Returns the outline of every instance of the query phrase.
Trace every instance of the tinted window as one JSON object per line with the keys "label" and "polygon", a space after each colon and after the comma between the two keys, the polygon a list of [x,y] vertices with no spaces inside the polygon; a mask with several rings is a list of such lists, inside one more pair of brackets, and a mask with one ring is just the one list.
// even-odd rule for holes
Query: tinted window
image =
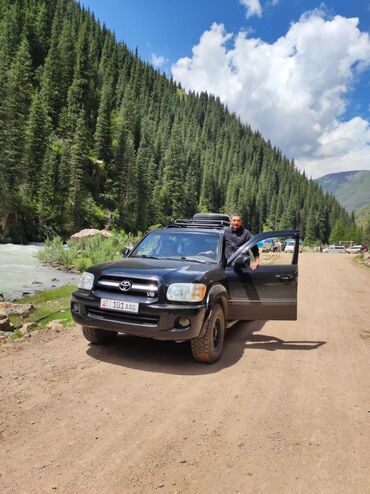
{"label": "tinted window", "polygon": [[134,250],[131,257],[155,257],[163,259],[174,258],[188,258],[201,261],[216,262],[219,256],[219,235],[210,233],[157,231],[151,233],[146,237],[140,243]]}

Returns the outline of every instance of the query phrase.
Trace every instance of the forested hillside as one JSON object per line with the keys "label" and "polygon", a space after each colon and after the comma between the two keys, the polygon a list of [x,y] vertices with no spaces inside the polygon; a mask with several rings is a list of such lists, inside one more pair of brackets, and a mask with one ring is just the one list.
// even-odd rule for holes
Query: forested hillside
{"label": "forested hillside", "polygon": [[89,13],[72,0],[0,0],[0,236],[15,241],[35,240],[58,234],[64,237],[84,227],[103,227],[107,225],[132,231],[144,230],[150,225],[167,222],[170,218],[189,216],[198,211],[223,211],[240,210],[251,230],[256,233],[264,228],[299,227],[307,240],[327,240],[335,223],[339,219],[349,229],[353,228],[353,220],[331,195],[323,193],[319,186],[296,170],[294,164],[226,109],[217,98],[204,94],[185,93],[179,86],[144,63]]}

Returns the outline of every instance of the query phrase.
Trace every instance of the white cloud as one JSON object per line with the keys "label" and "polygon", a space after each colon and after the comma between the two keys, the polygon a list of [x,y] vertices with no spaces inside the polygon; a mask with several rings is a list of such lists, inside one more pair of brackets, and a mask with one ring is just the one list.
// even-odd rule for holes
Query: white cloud
{"label": "white cloud", "polygon": [[167,64],[170,61],[163,56],[159,56],[154,53],[152,53],[151,56],[151,61],[154,66],[158,68],[163,66]]}
{"label": "white cloud", "polygon": [[246,7],[246,17],[249,18],[256,15],[257,16],[261,17],[262,15],[262,8],[259,0],[240,0],[240,3]]}
{"label": "white cloud", "polygon": [[[333,171],[370,168],[369,122],[358,117],[348,121],[341,121],[349,102],[350,92],[361,72],[370,65],[370,46],[369,35],[358,30],[358,20],[337,16],[329,20],[321,10],[305,14],[298,22],[291,25],[285,36],[270,44],[241,32],[234,36],[226,32],[222,24],[215,24],[201,36],[199,44],[193,48],[192,57],[179,59],[172,67],[173,77],[187,89],[217,94],[227,106],[255,129],[259,130],[290,157],[294,157],[298,166],[314,177]],[[231,39],[234,44],[229,48]]]}

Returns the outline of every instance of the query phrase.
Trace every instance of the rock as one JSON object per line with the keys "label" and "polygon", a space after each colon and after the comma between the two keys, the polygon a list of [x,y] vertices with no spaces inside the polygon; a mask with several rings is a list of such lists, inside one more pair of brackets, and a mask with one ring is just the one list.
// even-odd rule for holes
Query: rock
{"label": "rock", "polygon": [[0,322],[0,331],[4,333],[9,332],[11,332],[15,330],[15,326],[11,323],[8,317],[4,318],[6,319],[1,319]]}
{"label": "rock", "polygon": [[87,239],[93,237],[97,235],[100,235],[106,238],[110,237],[112,234],[109,232],[105,230],[89,229],[84,229],[74,234],[69,239],[75,242],[79,242],[84,239]]}
{"label": "rock", "polygon": [[3,340],[3,338],[8,338],[6,337],[12,336],[13,332],[9,331],[1,331],[0,329],[0,336]]}
{"label": "rock", "polygon": [[56,282],[60,280],[59,279],[55,277],[51,279],[52,282]]}
{"label": "rock", "polygon": [[0,301],[4,301],[4,294],[2,293],[0,293]]}
{"label": "rock", "polygon": [[23,325],[19,330],[23,335],[25,334],[29,331],[37,326],[38,325],[34,322],[29,322],[24,324]]}
{"label": "rock", "polygon": [[23,317],[28,317],[30,313],[33,308],[33,304],[21,304],[9,302],[0,302],[0,314],[8,316],[10,314],[17,314],[22,316]]}
{"label": "rock", "polygon": [[35,285],[40,285],[43,283],[38,281],[33,281],[32,284]]}
{"label": "rock", "polygon": [[59,320],[51,320],[46,326],[47,330],[48,329],[54,330],[58,332],[64,329],[64,327],[61,321]]}

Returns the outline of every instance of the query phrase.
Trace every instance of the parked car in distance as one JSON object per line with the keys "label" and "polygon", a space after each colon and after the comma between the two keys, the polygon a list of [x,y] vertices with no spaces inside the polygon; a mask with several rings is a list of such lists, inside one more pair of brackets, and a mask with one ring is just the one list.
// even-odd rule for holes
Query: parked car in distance
{"label": "parked car in distance", "polygon": [[286,243],[284,250],[284,252],[288,252],[292,253],[294,250],[295,245],[295,241],[293,240],[288,240]]}
{"label": "parked car in distance", "polygon": [[347,253],[354,254],[360,253],[363,249],[363,246],[361,245],[352,245],[352,246],[346,249],[345,249]]}
{"label": "parked car in distance", "polygon": [[[295,240],[288,240],[285,245],[284,252],[288,253],[292,253],[294,252],[295,244]],[[299,252],[302,253],[303,251],[303,244],[301,243],[299,243]]]}
{"label": "parked car in distance", "polygon": [[344,246],[340,245],[330,245],[324,249],[323,250],[324,253],[346,253],[346,250]]}

